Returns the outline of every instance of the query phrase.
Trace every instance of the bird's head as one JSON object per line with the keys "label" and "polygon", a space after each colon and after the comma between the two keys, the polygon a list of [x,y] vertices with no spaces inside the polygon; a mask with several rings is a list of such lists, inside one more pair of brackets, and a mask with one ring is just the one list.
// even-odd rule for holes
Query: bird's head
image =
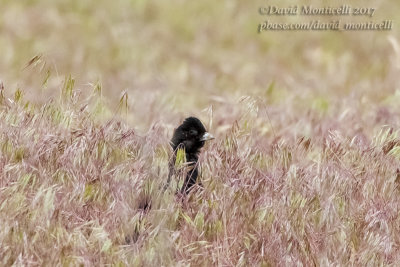
{"label": "bird's head", "polygon": [[197,153],[200,148],[204,146],[205,141],[210,140],[215,138],[211,134],[207,132],[200,120],[194,117],[187,117],[184,121],[179,127],[175,129],[171,142],[173,148],[175,152],[179,145],[182,145],[185,149],[187,153]]}

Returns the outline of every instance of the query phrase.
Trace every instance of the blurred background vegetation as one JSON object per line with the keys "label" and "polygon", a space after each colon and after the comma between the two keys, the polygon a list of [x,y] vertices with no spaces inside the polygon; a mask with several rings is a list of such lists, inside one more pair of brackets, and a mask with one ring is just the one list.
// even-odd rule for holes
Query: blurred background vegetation
{"label": "blurred background vegetation", "polygon": [[[192,114],[205,118],[202,110],[213,107],[214,114],[220,114],[219,124],[231,124],[235,108],[241,96],[256,96],[267,105],[275,107],[281,112],[287,109],[288,114],[306,114],[311,110],[316,110],[323,115],[336,114],[335,104],[348,97],[357,100],[363,99],[368,108],[370,101],[388,104],[387,97],[395,94],[400,64],[398,37],[400,32],[395,20],[393,31],[330,32],[326,31],[282,31],[257,33],[258,24],[266,20],[300,22],[308,21],[319,17],[290,16],[268,17],[258,14],[258,7],[272,5],[287,7],[293,5],[293,1],[190,1],[175,0],[166,2],[137,0],[98,1],[76,0],[23,0],[19,1],[3,0],[0,4],[1,13],[0,20],[0,77],[6,88],[5,95],[12,95],[17,88],[21,88],[30,101],[42,103],[58,96],[65,79],[70,74],[75,81],[75,87],[84,94],[91,94],[95,85],[101,85],[103,94],[111,111],[115,110],[124,91],[128,93],[129,116],[126,121],[144,131],[155,121],[163,121],[174,125],[185,116]],[[338,17],[343,21],[361,21],[395,19],[400,10],[399,2],[378,0],[366,2],[349,1],[296,1],[297,5],[310,4],[317,6],[337,6],[344,4],[377,8],[374,17]]]}

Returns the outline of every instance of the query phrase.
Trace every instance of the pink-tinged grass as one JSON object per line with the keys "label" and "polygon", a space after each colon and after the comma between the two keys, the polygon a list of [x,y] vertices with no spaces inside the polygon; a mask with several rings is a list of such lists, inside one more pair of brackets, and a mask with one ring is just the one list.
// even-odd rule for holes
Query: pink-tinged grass
{"label": "pink-tinged grass", "polygon": [[[272,114],[277,111],[269,108],[257,97],[240,98],[237,103],[238,113],[231,115],[236,120],[228,129],[223,121],[223,114],[214,115],[211,131],[215,131],[217,138],[207,144],[201,156],[202,181],[204,188],[198,188],[183,201],[174,195],[174,188],[183,181],[173,181],[171,189],[163,193],[162,187],[166,180],[168,161],[171,153],[168,141],[170,128],[159,122],[154,124],[147,133],[139,133],[120,119],[128,108],[127,95],[122,96],[119,111],[105,122],[97,118],[98,111],[112,113],[101,102],[101,89],[96,85],[92,96],[84,101],[80,99],[71,79],[67,77],[59,100],[42,105],[35,105],[26,101],[21,90],[16,92],[13,99],[2,97],[0,133],[1,137],[0,176],[1,264],[6,265],[102,265],[106,264],[125,265],[313,265],[346,264],[365,265],[394,264],[399,261],[399,172],[398,168],[400,143],[399,132],[391,127],[376,127],[368,121],[364,121],[363,128],[371,127],[372,132],[354,131],[351,126],[354,116],[340,118],[319,115],[315,112],[292,120],[284,127],[279,125],[279,119]],[[301,134],[308,125],[315,125],[307,130],[308,135]],[[385,114],[385,120],[396,120],[392,116]],[[350,108],[348,112],[355,114],[358,110]],[[298,127],[298,120],[302,120],[303,128]]]}
{"label": "pink-tinged grass", "polygon": [[[48,0],[26,1],[1,0],[0,24],[0,266],[99,266],[103,265],[136,266],[396,266],[400,260],[399,210],[400,156],[400,95],[398,79],[400,73],[399,26],[388,32],[274,32],[257,33],[257,25],[268,17],[259,15],[256,10],[267,2],[256,3],[233,1],[128,1]],[[161,189],[167,178],[170,152],[169,140],[174,129],[186,116],[198,116],[216,138],[204,147],[200,158],[203,189],[197,189],[185,200],[177,199],[173,190],[183,182],[175,180],[164,194]],[[378,8],[373,20],[393,19],[396,26],[400,5],[397,1],[370,1],[368,5]],[[281,0],[270,3],[283,7],[292,5],[294,1]],[[297,16],[276,18],[303,22],[309,18]],[[299,1],[298,4],[322,5],[319,0]],[[362,21],[369,18],[349,16],[352,21]],[[360,1],[349,0],[347,4],[358,6]]]}

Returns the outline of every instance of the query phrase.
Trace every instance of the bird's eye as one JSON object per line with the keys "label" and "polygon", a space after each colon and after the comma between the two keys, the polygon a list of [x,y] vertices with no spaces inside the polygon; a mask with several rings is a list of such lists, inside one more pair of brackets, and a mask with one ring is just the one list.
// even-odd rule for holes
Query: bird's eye
{"label": "bird's eye", "polygon": [[195,136],[199,133],[197,131],[192,129],[192,130],[189,131],[189,135],[194,136]]}

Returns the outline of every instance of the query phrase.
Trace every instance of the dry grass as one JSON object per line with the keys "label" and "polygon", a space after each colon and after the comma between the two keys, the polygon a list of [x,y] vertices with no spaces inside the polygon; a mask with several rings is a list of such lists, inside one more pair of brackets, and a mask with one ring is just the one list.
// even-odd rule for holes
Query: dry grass
{"label": "dry grass", "polygon": [[[256,13],[260,3],[233,4],[229,1],[192,3],[175,0],[172,5],[153,1],[98,1],[96,7],[89,1],[18,1],[6,0],[2,2],[4,15],[0,23],[0,49],[5,55],[0,64],[0,74],[5,87],[0,89],[0,265],[33,266],[81,265],[156,266],[350,266],[395,266],[400,260],[399,210],[400,196],[400,118],[398,77],[400,73],[399,31],[342,33],[302,32],[257,34],[257,24],[264,19]],[[200,159],[204,189],[195,190],[185,201],[178,200],[172,192],[160,190],[167,177],[170,152],[169,142],[173,129],[185,116],[199,116],[216,139],[206,144]],[[390,18],[398,13],[400,4],[373,1],[379,11],[376,19]],[[151,210],[142,209],[150,202]],[[290,1],[278,1],[283,6]]]}
{"label": "dry grass", "polygon": [[[87,104],[65,94],[61,101],[37,106],[27,103],[17,93],[14,99],[2,99],[0,118],[1,152],[0,163],[1,177],[0,184],[1,256],[3,265],[105,264],[130,265],[186,265],[245,265],[264,264],[268,265],[393,264],[400,260],[398,228],[399,179],[400,139],[399,132],[390,127],[377,128],[375,135],[370,138],[361,130],[354,134],[349,133],[352,117],[343,115],[329,121],[331,127],[324,129],[325,120],[311,114],[300,124],[311,129],[308,137],[293,132],[299,122],[288,123],[287,128],[275,127],[275,134],[262,135],[262,126],[271,126],[262,115],[264,110],[253,98],[242,99],[241,104],[247,112],[228,130],[207,146],[202,156],[202,173],[204,190],[198,190],[182,203],[169,192],[162,194],[161,187],[166,178],[169,149],[165,125],[156,124],[142,137],[125,124],[115,118],[107,122],[95,122],[97,109],[90,110]],[[143,201],[151,201],[152,208],[149,212],[138,209]],[[385,114],[385,121],[398,119]],[[99,96],[94,95],[90,102],[96,103]],[[249,126],[250,121],[253,125],[261,124],[256,128]],[[134,240],[128,245],[126,239]]]}

